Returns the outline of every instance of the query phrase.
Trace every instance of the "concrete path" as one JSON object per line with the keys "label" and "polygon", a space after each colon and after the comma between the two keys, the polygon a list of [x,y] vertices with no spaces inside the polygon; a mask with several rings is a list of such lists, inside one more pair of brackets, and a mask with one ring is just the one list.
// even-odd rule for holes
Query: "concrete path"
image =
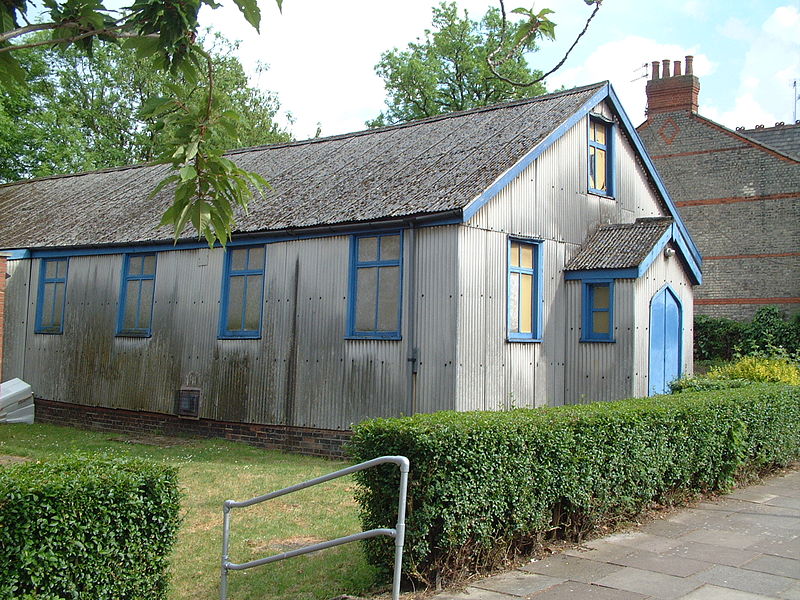
{"label": "concrete path", "polygon": [[763,483],[739,490],[713,502],[706,502],[645,525],[635,532],[617,534],[588,542],[582,547],[527,564],[516,570],[481,580],[461,592],[447,592],[436,595],[434,600],[510,600],[523,598],[533,600],[756,600],[767,599],[800,600],[800,470],[769,478]]}

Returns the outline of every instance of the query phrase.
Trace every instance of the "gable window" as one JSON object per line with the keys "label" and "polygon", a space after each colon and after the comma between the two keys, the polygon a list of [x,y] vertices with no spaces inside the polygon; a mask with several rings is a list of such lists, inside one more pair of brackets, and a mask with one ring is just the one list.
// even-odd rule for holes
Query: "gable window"
{"label": "gable window", "polygon": [[542,316],[541,301],[542,295],[541,242],[510,239],[508,247],[508,278],[507,319],[508,337],[509,341],[537,341],[541,339],[541,322]]}
{"label": "gable window", "polygon": [[372,339],[400,339],[402,263],[402,233],[384,233],[386,234],[353,236],[351,248],[350,298],[348,325],[348,337]]}
{"label": "gable window", "polygon": [[64,321],[66,282],[67,282],[68,258],[59,258],[57,259],[42,259],[40,267],[37,305],[34,332],[44,334],[62,334]]}
{"label": "gable window", "polygon": [[153,308],[156,261],[156,254],[134,254],[124,256],[121,293],[117,327],[117,336],[148,337],[153,333],[151,328]]}
{"label": "gable window", "polygon": [[604,281],[583,281],[583,305],[582,334],[581,341],[590,342],[614,342],[613,331],[614,324],[613,319],[614,293],[613,279]]}
{"label": "gable window", "polygon": [[259,338],[261,334],[265,256],[265,246],[242,248],[227,248],[225,255],[225,262],[223,278],[219,338]]}
{"label": "gable window", "polygon": [[613,129],[611,123],[596,117],[591,117],[589,121],[588,163],[589,179],[588,183],[589,191],[609,196],[613,195],[613,175],[611,146]]}

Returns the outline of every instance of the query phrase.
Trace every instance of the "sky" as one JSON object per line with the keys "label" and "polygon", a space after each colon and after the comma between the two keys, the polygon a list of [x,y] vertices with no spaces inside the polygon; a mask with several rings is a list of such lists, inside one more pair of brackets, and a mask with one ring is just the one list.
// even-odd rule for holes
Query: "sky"
{"label": "sky", "polygon": [[[685,55],[694,55],[694,72],[700,79],[700,114],[729,127],[773,126],[777,122],[793,122],[794,100],[800,92],[800,0],[604,0],[598,15],[563,67],[545,81],[548,90],[574,87],[609,79],[634,125],[644,122],[646,66],[654,60],[683,60]],[[287,126],[297,140],[314,136],[318,126],[324,136],[361,130],[385,108],[385,89],[374,68],[383,52],[396,47],[402,49],[430,28],[432,0],[284,0],[281,13],[273,0],[260,0],[262,22],[260,35],[246,23],[231,0],[224,0],[222,9],[203,8],[200,22],[241,43],[239,58],[252,77],[253,85],[276,93],[283,107],[278,121]],[[584,25],[592,9],[582,0],[537,0],[533,7],[554,9],[551,19],[557,23],[555,42],[542,42],[540,50],[527,56],[531,67],[545,71],[556,65]],[[477,20],[492,6],[499,7],[499,1],[461,0],[457,4]],[[506,9],[530,6],[530,0],[506,0]],[[257,75],[257,64],[267,63],[270,69]],[[289,125],[287,111],[293,116]]]}

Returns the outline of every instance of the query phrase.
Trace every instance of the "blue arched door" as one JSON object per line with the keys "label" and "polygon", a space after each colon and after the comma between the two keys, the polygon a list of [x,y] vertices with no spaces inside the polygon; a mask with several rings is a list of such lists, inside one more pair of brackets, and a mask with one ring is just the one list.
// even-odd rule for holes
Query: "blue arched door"
{"label": "blue arched door", "polygon": [[682,308],[679,298],[669,286],[665,286],[654,295],[651,301],[650,312],[649,374],[649,385],[648,392],[650,396],[669,392],[669,383],[681,376],[682,317]]}

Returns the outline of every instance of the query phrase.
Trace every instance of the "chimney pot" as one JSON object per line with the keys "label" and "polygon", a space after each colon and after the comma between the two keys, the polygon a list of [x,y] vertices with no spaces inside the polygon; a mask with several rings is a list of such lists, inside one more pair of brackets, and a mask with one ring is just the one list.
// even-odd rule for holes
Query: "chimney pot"
{"label": "chimney pot", "polygon": [[670,60],[668,59],[663,59],[662,62],[662,74],[663,78],[669,78],[670,76]]}
{"label": "chimney pot", "polygon": [[685,71],[687,75],[692,75],[693,73],[693,57],[692,55],[688,55],[685,57],[685,61],[686,67]]}
{"label": "chimney pot", "polygon": [[652,61],[652,68],[651,79],[656,80],[660,79],[660,62],[658,61]]}
{"label": "chimney pot", "polygon": [[673,66],[673,76],[680,76],[681,74],[681,61],[675,60]]}

